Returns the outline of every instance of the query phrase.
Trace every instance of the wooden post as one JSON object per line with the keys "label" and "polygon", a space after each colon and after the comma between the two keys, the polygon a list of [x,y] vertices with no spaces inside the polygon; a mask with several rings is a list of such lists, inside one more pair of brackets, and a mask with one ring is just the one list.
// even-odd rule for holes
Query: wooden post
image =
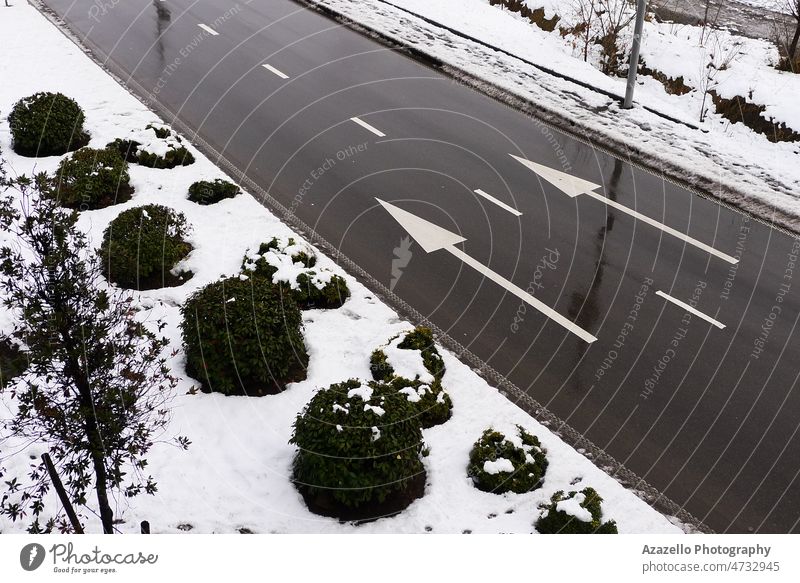
{"label": "wooden post", "polygon": [[49,475],[69,519],[76,534],[85,534],[70,501],[48,453],[44,453],[41,457],[45,464]]}

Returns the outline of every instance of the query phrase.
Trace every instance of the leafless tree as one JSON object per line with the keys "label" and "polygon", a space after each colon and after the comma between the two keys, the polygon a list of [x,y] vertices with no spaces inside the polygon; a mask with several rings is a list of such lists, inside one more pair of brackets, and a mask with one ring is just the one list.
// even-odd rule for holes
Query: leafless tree
{"label": "leafless tree", "polygon": [[728,69],[742,54],[742,41],[734,38],[729,35],[724,35],[716,30],[712,30],[701,47],[702,55],[701,61],[702,71],[700,77],[699,89],[702,95],[702,101],[699,119],[701,123],[705,121],[708,111],[706,104],[710,93],[720,86],[719,73]]}
{"label": "leafless tree", "polygon": [[625,49],[621,42],[623,31],[633,23],[636,12],[635,7],[631,0],[573,0],[572,7],[572,17],[574,24],[568,31],[575,39],[575,46],[585,61],[588,61],[592,45],[598,45],[600,49],[600,65],[603,72],[607,74],[613,74],[620,73],[620,66]]}
{"label": "leafless tree", "polygon": [[781,59],[778,66],[779,69],[788,70],[798,73],[797,64],[800,59],[797,48],[800,44],[800,0],[780,0],[776,8],[776,15],[773,25],[773,33],[775,41],[778,46]]}
{"label": "leafless tree", "polygon": [[573,9],[575,21],[575,25],[571,31],[577,42],[577,48],[579,49],[584,61],[588,63],[590,45],[594,42],[597,28],[596,24],[599,0],[573,0]]}
{"label": "leafless tree", "polygon": [[621,43],[623,31],[628,28],[636,17],[636,9],[634,3],[630,0],[599,0],[600,7],[599,20],[599,26],[600,32],[598,41],[602,48],[602,63],[603,72],[607,74],[620,74],[620,64],[627,47]]}
{"label": "leafless tree", "polygon": [[701,45],[705,43],[708,37],[709,32],[717,26],[722,7],[722,3],[718,4],[715,11],[713,7],[711,0],[703,0],[704,4],[704,14],[701,25],[702,25],[700,40]]}
{"label": "leafless tree", "polygon": [[800,0],[784,0],[787,13],[793,17],[795,24],[795,30],[787,50],[787,55],[791,63],[793,63],[797,57],[798,42],[800,41]]}

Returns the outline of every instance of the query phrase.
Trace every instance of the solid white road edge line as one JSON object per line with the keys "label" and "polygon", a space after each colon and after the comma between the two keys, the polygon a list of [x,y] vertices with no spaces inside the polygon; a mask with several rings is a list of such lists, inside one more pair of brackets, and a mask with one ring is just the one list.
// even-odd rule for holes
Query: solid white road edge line
{"label": "solid white road edge line", "polygon": [[488,200],[496,205],[513,214],[518,217],[523,215],[522,213],[492,196],[480,189],[477,189],[473,191],[480,196]]}
{"label": "solid white road edge line", "polygon": [[658,290],[655,294],[662,297],[668,301],[673,303],[678,306],[708,322],[720,329],[724,329],[726,326],[720,322],[694,308],[688,304],[682,301],[672,297],[660,290]]}
{"label": "solid white road edge line", "polygon": [[386,134],[385,134],[371,125],[357,117],[352,117],[351,120],[374,134],[379,137],[386,137]]}
{"label": "solid white road edge line", "polygon": [[287,79],[290,77],[269,64],[264,64],[261,66],[273,73],[277,76],[283,79]]}
{"label": "solid white road edge line", "polygon": [[215,36],[220,34],[210,27],[202,23],[197,25],[204,30],[210,34]]}

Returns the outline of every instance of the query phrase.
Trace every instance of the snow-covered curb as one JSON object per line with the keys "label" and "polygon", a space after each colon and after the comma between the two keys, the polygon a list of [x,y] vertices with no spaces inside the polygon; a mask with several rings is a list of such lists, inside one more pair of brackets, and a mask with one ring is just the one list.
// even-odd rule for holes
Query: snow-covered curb
{"label": "snow-covered curb", "polygon": [[[195,150],[196,164],[163,171],[132,165],[130,172],[135,191],[131,202],[82,214],[80,224],[96,246],[109,222],[122,210],[147,203],[166,204],[184,213],[191,224],[194,250],[184,264],[196,275],[182,287],[141,293],[142,302],[153,306],[153,315],[167,321],[166,331],[177,353],[169,362],[180,378],[170,430],[187,436],[194,442],[186,454],[158,443],[149,456],[150,470],[160,481],[157,495],[118,501],[118,511],[124,511],[123,532],[136,532],[139,520],[149,519],[155,532],[179,532],[191,526],[194,532],[235,532],[243,528],[255,532],[531,532],[537,505],[559,489],[569,490],[573,481],[595,487],[605,498],[604,512],[617,520],[621,533],[680,532],[673,524],[513,404],[450,353],[442,351],[448,371],[443,382],[454,401],[453,419],[424,433],[431,452],[425,461],[429,478],[426,495],[399,516],[356,527],[311,514],[288,479],[294,448],[288,444],[292,421],[318,388],[353,377],[369,378],[369,352],[410,325],[351,276],[346,276],[353,297],[339,310],[304,312],[305,336],[311,357],[307,380],[276,396],[255,399],[186,393],[197,384],[185,375],[180,346],[179,305],[191,292],[222,275],[238,273],[245,251],[274,236],[298,236],[247,193],[211,206],[199,206],[185,199],[189,183],[223,176],[218,168]],[[0,87],[0,108],[5,114],[17,99],[40,90],[59,90],[76,99],[84,107],[93,148],[159,120],[31,7],[20,5],[6,11],[0,25],[5,51],[0,77],[15,81]],[[517,422],[539,437],[550,453],[551,465],[543,488],[531,494],[498,496],[477,491],[465,475],[469,448],[488,425],[502,429]],[[7,120],[0,121],[0,144],[13,172],[53,171],[61,158],[26,159],[12,154]],[[31,456],[41,454],[42,444],[32,444],[6,462],[9,475],[25,475]],[[0,532],[19,532],[25,524],[1,521]],[[330,259],[320,256],[319,265],[341,271]],[[20,444],[5,443],[2,448],[4,455]],[[0,411],[9,406],[0,397]],[[99,531],[98,525],[90,522],[89,529]]]}
{"label": "snow-covered curb", "polygon": [[[614,99],[544,72],[539,68],[470,40],[463,35],[471,36],[489,44],[498,43],[521,23],[517,17],[489,5],[478,7],[471,0],[455,10],[447,10],[451,0],[435,3],[414,0],[294,0],[366,31],[383,40],[410,48],[415,54],[429,59],[447,73],[529,114],[533,117],[642,166],[664,177],[750,212],[756,216],[794,231],[800,231],[800,169],[790,162],[800,154],[798,144],[786,143],[773,144],[743,127],[732,140],[714,133],[705,133],[671,121],[639,107],[625,112]],[[526,38],[526,43],[511,49],[529,62],[541,62],[545,68],[561,69],[570,76],[617,95],[624,93],[624,80],[611,80],[579,60],[558,55],[534,29]],[[686,118],[668,102],[651,96],[646,97],[647,105],[674,118]],[[496,17],[506,18],[503,29],[482,24]],[[439,21],[463,34],[455,34],[429,21]],[[470,14],[470,10],[480,10],[480,15]],[[425,18],[414,17],[412,13],[422,14]]]}

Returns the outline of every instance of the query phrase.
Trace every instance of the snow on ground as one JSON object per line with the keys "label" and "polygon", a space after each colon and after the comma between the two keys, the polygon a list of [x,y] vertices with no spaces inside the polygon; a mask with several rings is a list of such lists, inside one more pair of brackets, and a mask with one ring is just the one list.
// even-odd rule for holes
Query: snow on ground
{"label": "snow on ground", "polygon": [[420,350],[398,348],[400,344],[404,341],[405,333],[392,340],[387,346],[381,348],[387,358],[387,362],[392,366],[395,375],[401,377],[413,380],[417,379],[424,383],[434,383],[434,376],[425,368],[422,353]]}
{"label": "snow on ground", "polygon": [[[140,300],[167,323],[166,332],[178,353],[169,362],[180,379],[169,432],[186,436],[193,442],[187,453],[160,442],[151,450],[149,469],[159,482],[158,494],[117,501],[116,515],[125,519],[118,527],[124,532],[137,532],[139,521],[149,519],[154,532],[234,532],[243,528],[254,532],[365,533],[390,532],[531,532],[538,506],[558,490],[569,490],[572,484],[595,487],[605,499],[604,512],[618,521],[620,533],[672,533],[680,530],[501,395],[451,354],[441,350],[447,369],[443,382],[454,402],[453,419],[424,433],[431,454],[425,459],[428,476],[427,494],[398,516],[355,527],[310,513],[288,478],[295,449],[288,443],[295,417],[318,389],[350,378],[370,379],[369,360],[371,351],[410,326],[350,276],[346,278],[353,295],[340,310],[304,312],[305,336],[310,358],[307,381],[294,384],[282,394],[262,398],[228,397],[216,394],[187,394],[197,383],[186,376],[180,348],[179,305],[193,290],[222,276],[238,273],[245,251],[274,236],[299,238],[246,193],[207,207],[187,201],[187,187],[196,180],[224,177],[208,159],[193,150],[197,163],[164,171],[131,165],[130,172],[135,191],[131,202],[81,214],[80,224],[97,246],[107,225],[121,210],[148,203],[162,203],[184,213],[193,228],[191,239],[194,249],[184,264],[196,275],[181,287],[143,292]],[[19,4],[3,12],[0,28],[4,48],[0,78],[14,81],[0,84],[0,145],[13,172],[53,171],[61,158],[26,159],[11,153],[9,129],[5,116],[16,100],[40,90],[58,90],[76,99],[84,108],[94,148],[158,120],[29,5]],[[477,491],[465,473],[471,446],[488,426],[511,432],[518,423],[539,437],[549,453],[550,464],[543,488],[530,494],[500,496]],[[9,474],[24,477],[31,459],[44,451],[45,444],[0,443],[3,455],[20,452],[4,461]],[[20,532],[26,524],[0,519],[0,532]],[[319,265],[339,271],[332,261],[319,254]],[[0,412],[14,408],[7,397],[0,397]],[[89,530],[100,532],[99,522],[90,519]],[[0,323],[7,325],[7,314],[0,313]]]}
{"label": "snow on ground", "polygon": [[[800,146],[796,143],[772,143],[739,123],[734,125],[713,112],[708,115],[701,131],[666,119],[639,107],[623,112],[615,100],[542,71],[514,56],[621,96],[625,91],[625,79],[606,77],[588,63],[573,57],[571,48],[558,32],[546,33],[522,17],[481,0],[305,0],[324,6],[381,34],[438,59],[457,70],[487,82],[508,93],[535,104],[535,114],[560,126],[575,122],[576,131],[598,143],[614,144],[615,148],[721,198],[792,227],[800,229]],[[800,91],[800,76],[779,72],[769,66],[778,59],[776,50],[764,41],[743,38],[741,59],[718,76],[720,93],[727,97],[741,91],[767,106],[767,114],[800,130],[800,120],[792,100]],[[645,30],[644,53],[652,62],[669,69],[683,65],[682,75],[696,77],[704,70],[692,40],[692,27],[648,22]],[[699,123],[700,104],[695,95],[673,97],[653,78],[645,78],[637,89],[636,102],[695,126]],[[407,10],[514,55],[500,53],[411,15]],[[570,5],[569,0],[538,0],[529,6],[545,6],[547,14]],[[720,33],[723,44],[731,35]],[[772,217],[774,209],[784,216]]]}
{"label": "snow on ground", "polygon": [[567,514],[574,517],[583,522],[591,522],[592,518],[591,513],[581,505],[585,500],[585,495],[579,492],[571,497],[560,501],[556,505],[556,510],[565,512]]}
{"label": "snow on ground", "polygon": [[495,475],[502,472],[506,473],[510,473],[514,472],[514,465],[510,460],[501,457],[493,461],[489,460],[485,461],[483,467],[483,471],[491,475]]}
{"label": "snow on ground", "polygon": [[[800,75],[779,71],[774,68],[779,59],[777,47],[769,41],[742,37],[723,31],[706,32],[705,47],[701,47],[703,32],[701,27],[687,27],[675,28],[672,24],[648,24],[648,34],[643,45],[642,57],[648,67],[662,72],[672,78],[683,77],[687,86],[702,89],[709,61],[719,69],[710,85],[723,98],[730,99],[736,96],[743,96],[750,102],[767,107],[762,117],[785,123],[800,133],[800,114],[794,104],[800,89]],[[747,141],[765,152],[776,146],[767,141],[765,137],[756,135],[742,124],[729,125],[720,115],[712,114],[711,119],[703,127],[734,140]],[[648,97],[659,94],[673,103],[675,108],[682,110],[687,116],[693,114],[697,122],[702,104],[702,91],[696,91],[683,96],[667,95],[662,85],[652,82],[642,94]],[[787,165],[791,158],[787,157],[781,161]],[[712,106],[709,97],[705,106]]]}

